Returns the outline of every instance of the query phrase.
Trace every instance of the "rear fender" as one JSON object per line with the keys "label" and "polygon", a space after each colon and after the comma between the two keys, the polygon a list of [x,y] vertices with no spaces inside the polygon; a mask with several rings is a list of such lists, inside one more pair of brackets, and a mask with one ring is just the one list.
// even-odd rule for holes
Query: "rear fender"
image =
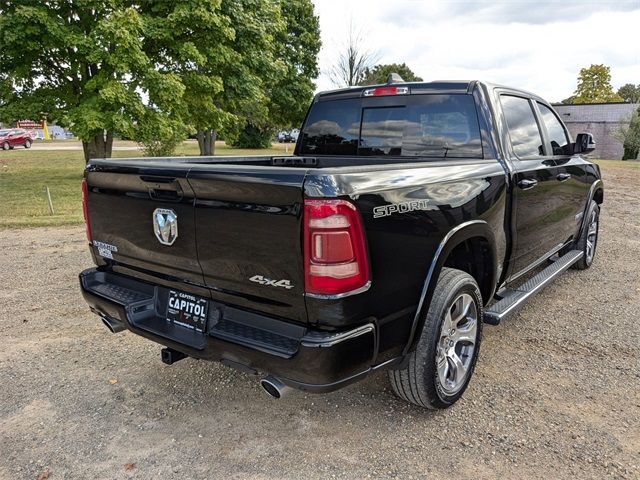
{"label": "rear fender", "polygon": [[482,220],[473,220],[461,224],[450,230],[440,243],[431,261],[427,275],[425,279],[416,311],[413,320],[408,341],[403,352],[403,356],[414,349],[420,336],[437,281],[444,264],[452,250],[466,240],[475,237],[481,237],[487,241],[492,251],[493,262],[491,276],[492,285],[496,285],[497,273],[495,242],[495,237],[488,224]]}
{"label": "rear fender", "polygon": [[587,225],[589,209],[592,200],[596,197],[596,192],[604,190],[604,185],[602,179],[598,179],[591,185],[587,199],[582,217],[582,220],[579,234],[577,238],[581,238],[583,232]]}

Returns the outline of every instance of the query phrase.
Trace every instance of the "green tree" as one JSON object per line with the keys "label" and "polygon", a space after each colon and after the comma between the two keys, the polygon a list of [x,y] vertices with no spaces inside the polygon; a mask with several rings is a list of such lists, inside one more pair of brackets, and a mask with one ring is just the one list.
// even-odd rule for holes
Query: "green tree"
{"label": "green tree", "polygon": [[319,74],[317,60],[318,53],[321,46],[319,20],[314,11],[313,3],[309,0],[280,0],[281,17],[284,23],[284,28],[278,30],[275,39],[275,56],[283,64],[283,69],[271,84],[264,84],[265,95],[268,99],[267,112],[258,111],[262,114],[258,117],[249,111],[246,117],[247,123],[242,133],[233,144],[245,148],[263,148],[269,146],[276,127],[284,127],[299,126],[303,120],[313,96],[315,88],[313,81]]}
{"label": "green tree", "polygon": [[614,92],[611,83],[610,67],[600,64],[593,64],[589,67],[580,69],[577,88],[574,94],[573,104],[592,103],[622,102],[622,98]]}
{"label": "green tree", "polygon": [[[310,2],[277,0],[191,0],[187,2],[135,2],[131,0],[0,1],[0,118],[45,118],[70,128],[83,142],[86,158],[110,156],[114,134],[132,138],[147,146],[147,152],[167,151],[189,132],[196,132],[202,154],[212,154],[218,131],[232,140],[248,119],[261,126],[271,114],[276,118],[292,118],[301,111],[300,105],[290,101],[293,96],[309,91],[309,82],[302,82],[293,93],[284,88],[303,64],[302,75],[309,76],[305,51],[295,50],[301,65],[287,60],[282,46],[285,42],[303,49],[312,42],[298,40],[307,30],[298,34],[294,28],[287,30],[283,15],[296,16],[309,10]],[[311,8],[311,21],[317,21]]]}
{"label": "green tree", "polygon": [[640,84],[634,85],[629,83],[624,85],[618,89],[617,94],[622,98],[624,102],[631,103],[640,103]]}
{"label": "green tree", "polygon": [[627,122],[614,133],[614,136],[623,143],[624,151],[622,160],[630,160],[637,159],[640,152],[640,107],[637,110],[633,112]]}
{"label": "green tree", "polygon": [[366,85],[385,84],[390,73],[397,73],[407,82],[420,81],[424,80],[415,74],[405,63],[399,64],[394,63],[392,64],[380,64],[366,70],[364,78],[360,81],[359,85]]}
{"label": "green tree", "polygon": [[[145,23],[136,4],[123,0],[86,0],[79,2],[70,0],[34,2],[25,1],[0,1],[0,81],[9,83],[13,92],[8,102],[1,106],[1,115],[38,120],[44,118],[69,128],[82,142],[86,159],[98,157],[110,157],[114,133],[133,138],[137,122],[152,108],[167,115],[171,114],[174,100],[181,97],[183,91],[175,76],[154,71],[155,63],[144,52]],[[145,97],[150,98],[153,105],[149,105]]]}
{"label": "green tree", "polygon": [[274,0],[192,0],[188,2],[143,2],[141,8],[149,26],[143,50],[152,58],[158,59],[156,68],[163,73],[177,75],[185,89],[182,99],[181,115],[186,123],[193,126],[198,140],[201,155],[213,155],[217,136],[221,132],[227,140],[235,138],[249,115],[261,120],[268,114],[266,85],[270,85],[283,74],[284,65],[275,55],[275,39],[284,26],[280,13],[279,3]]}

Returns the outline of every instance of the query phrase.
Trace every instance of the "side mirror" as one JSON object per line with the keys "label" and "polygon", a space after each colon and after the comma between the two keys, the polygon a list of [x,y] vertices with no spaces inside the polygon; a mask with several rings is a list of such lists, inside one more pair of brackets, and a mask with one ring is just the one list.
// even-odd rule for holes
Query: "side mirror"
{"label": "side mirror", "polygon": [[574,145],[574,153],[581,153],[586,154],[590,153],[594,151],[596,147],[595,141],[591,133],[579,133],[576,137],[576,141]]}

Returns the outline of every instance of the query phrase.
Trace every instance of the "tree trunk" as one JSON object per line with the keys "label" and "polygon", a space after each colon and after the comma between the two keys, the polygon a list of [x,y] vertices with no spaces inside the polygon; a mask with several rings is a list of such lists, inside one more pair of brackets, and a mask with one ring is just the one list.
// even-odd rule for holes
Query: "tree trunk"
{"label": "tree trunk", "polygon": [[96,135],[89,140],[82,140],[85,162],[87,162],[91,159],[96,158],[110,158],[112,154],[113,132],[109,131],[106,131]]}
{"label": "tree trunk", "polygon": [[200,155],[203,156],[205,155],[204,150],[204,131],[200,129],[197,129],[196,134],[196,136],[199,148]]}
{"label": "tree trunk", "polygon": [[217,132],[212,129],[198,129],[196,135],[198,143],[201,156],[213,156],[215,151],[215,143],[217,136]]}

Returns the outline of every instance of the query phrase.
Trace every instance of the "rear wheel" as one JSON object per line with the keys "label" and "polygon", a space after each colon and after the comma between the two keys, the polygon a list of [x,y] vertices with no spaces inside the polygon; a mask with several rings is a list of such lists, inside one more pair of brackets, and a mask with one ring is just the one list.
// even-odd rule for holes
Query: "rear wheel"
{"label": "rear wheel", "polygon": [[587,219],[584,230],[581,234],[580,238],[576,244],[575,248],[583,251],[583,257],[571,267],[580,270],[584,270],[590,267],[595,257],[599,230],[599,217],[600,209],[597,203],[592,200],[587,211]]}
{"label": "rear wheel", "polygon": [[420,406],[435,409],[448,408],[461,397],[468,385],[476,363],[480,346],[483,309],[482,298],[476,281],[467,273],[456,269],[444,268],[440,274],[416,349],[410,354],[405,367],[401,369],[388,371],[393,390],[400,398]]}
{"label": "rear wheel", "polygon": [[10,149],[10,144],[8,142],[4,142],[2,145],[3,150],[5,150],[5,151]]}
{"label": "rear wheel", "polygon": [[25,149],[29,149],[30,148],[32,144],[31,140],[27,139],[24,144]]}

